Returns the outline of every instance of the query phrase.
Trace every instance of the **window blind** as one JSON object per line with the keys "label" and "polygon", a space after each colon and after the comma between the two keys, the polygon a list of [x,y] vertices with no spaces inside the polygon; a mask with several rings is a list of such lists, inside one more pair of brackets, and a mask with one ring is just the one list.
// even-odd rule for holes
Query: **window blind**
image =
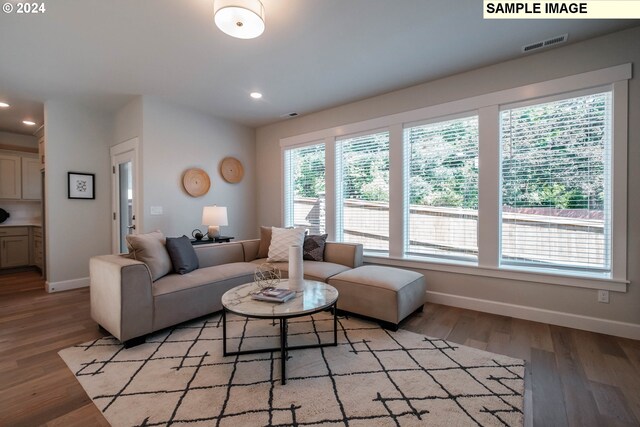
{"label": "window blind", "polygon": [[405,238],[405,254],[409,255],[461,259],[477,258],[478,176],[478,117],[474,116],[405,128],[404,140],[405,146],[405,192],[407,199],[406,221],[408,225]]}
{"label": "window blind", "polygon": [[316,144],[309,146],[285,150],[285,226],[303,227],[309,230],[309,234],[325,234],[325,144]]}
{"label": "window blind", "polygon": [[337,201],[337,236],[339,241],[363,244],[365,250],[381,252],[388,252],[389,246],[389,132],[384,132],[339,140],[336,145]]}
{"label": "window blind", "polygon": [[611,205],[610,201],[611,127],[611,92],[606,92],[506,110],[500,112],[502,176],[502,204],[501,263],[506,264],[520,264],[539,267],[610,271]]}

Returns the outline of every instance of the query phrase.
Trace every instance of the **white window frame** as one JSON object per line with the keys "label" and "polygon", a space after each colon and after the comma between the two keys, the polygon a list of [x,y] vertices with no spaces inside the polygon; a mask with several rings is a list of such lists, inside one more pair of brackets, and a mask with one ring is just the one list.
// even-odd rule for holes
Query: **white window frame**
{"label": "white window frame", "polygon": [[[342,162],[341,153],[338,148],[340,143],[346,140],[363,136],[372,135],[385,132],[389,133],[389,155],[391,159],[391,133],[388,127],[379,128],[342,136],[331,139],[334,154],[333,158],[334,164],[334,183],[341,183],[343,174],[342,167]],[[344,214],[343,193],[343,185],[335,185],[334,195],[333,199],[335,203],[334,217],[333,240],[341,242],[344,240],[344,224],[342,223]],[[371,253],[372,254],[380,255],[379,250]],[[389,188],[392,189],[391,182]],[[391,234],[391,229],[388,230]]]}
{"label": "white window frame", "polygon": [[[455,263],[472,266],[479,265],[479,256],[460,255],[440,256],[426,254],[418,255],[413,254],[408,256],[407,252],[409,245],[409,200],[410,196],[408,187],[410,171],[404,168],[403,181],[403,194],[404,198],[403,205],[405,230],[404,230],[402,255],[404,259],[420,261]],[[409,128],[434,124],[450,121],[478,117],[478,124],[480,127],[480,119],[478,110],[471,110],[449,115],[403,124],[403,161],[409,155],[410,149],[410,145],[408,141],[404,140],[404,132]],[[480,249],[480,243],[478,240],[478,249]],[[480,182],[478,182],[478,191],[480,187]],[[478,209],[478,216],[481,214]],[[479,227],[479,217],[477,227]],[[405,162],[402,166],[406,166]]]}
{"label": "white window frame", "polygon": [[[324,140],[316,140],[306,143],[288,147],[282,149],[281,156],[282,161],[281,174],[282,189],[281,198],[282,214],[281,219],[283,226],[289,226],[293,225],[293,200],[287,200],[287,187],[290,183],[287,176],[287,161],[286,157],[287,151],[317,145],[325,144],[325,194],[327,191],[326,185],[327,177],[327,146]],[[325,198],[326,200],[326,193]]]}
{"label": "white window frame", "polygon": [[[612,99],[611,112],[612,120],[610,144],[611,153],[613,153],[613,128],[614,124],[613,99],[613,89],[611,85],[606,85],[567,93],[509,104],[501,105],[499,109],[499,115],[502,111],[513,109],[544,104],[601,93],[608,92],[612,93]],[[509,261],[502,259],[501,253],[498,253],[501,269],[508,269],[520,271],[542,272],[555,273],[563,270],[572,275],[599,276],[606,278],[610,276],[609,269],[612,274],[612,264],[605,272],[603,268],[586,268],[574,267],[567,265],[562,265],[546,268],[516,261]],[[604,178],[607,191],[612,192],[612,171],[616,168],[613,164],[613,158],[611,155],[611,162],[604,164],[605,174]],[[610,229],[605,227],[604,231],[605,235],[605,251],[610,257],[612,242]],[[605,214],[613,213],[612,199],[610,198],[606,200]],[[500,152],[500,179],[499,183],[500,189],[499,193],[501,198],[502,188],[502,157]],[[498,212],[500,216],[499,221],[499,243],[502,235],[502,212],[500,208]],[[498,149],[502,150],[502,140],[500,140]],[[503,205],[501,199],[499,205]],[[612,223],[612,217],[608,220]],[[602,270],[602,274],[597,272]],[[587,270],[583,272],[580,270]]]}
{"label": "white window frame", "polygon": [[[330,239],[335,239],[336,231],[335,143],[337,138],[383,128],[389,128],[390,148],[390,236],[388,256],[365,256],[365,261],[380,264],[531,282],[626,292],[628,283],[627,276],[627,161],[628,119],[628,81],[632,76],[632,63],[611,67],[504,90],[353,123],[324,129],[281,139],[282,161],[282,205],[284,209],[284,150],[325,141],[326,229]],[[587,90],[596,87],[607,87],[613,92],[612,109],[613,116],[611,142],[612,146],[611,201],[613,208],[612,216],[611,275],[562,273],[539,270],[533,272],[499,265],[500,233],[500,164],[499,111],[501,106],[524,102],[535,102],[539,99]],[[463,113],[477,110],[479,118],[479,164],[478,263],[428,260],[403,257],[403,249],[406,223],[405,218],[403,128],[405,124],[430,121]]]}

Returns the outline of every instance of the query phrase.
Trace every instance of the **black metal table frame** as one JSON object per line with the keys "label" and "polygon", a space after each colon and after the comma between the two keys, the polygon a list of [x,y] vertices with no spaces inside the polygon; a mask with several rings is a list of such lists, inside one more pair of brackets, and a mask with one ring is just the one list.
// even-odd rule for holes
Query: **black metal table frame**
{"label": "black metal table frame", "polygon": [[[288,351],[291,350],[337,346],[337,308],[336,310],[337,299],[333,303],[307,312],[298,314],[277,316],[255,315],[249,315],[245,313],[238,313],[223,306],[223,356],[232,356],[262,353],[280,351],[281,357],[281,384],[286,385],[286,360]],[[227,352],[227,344],[226,317],[227,311],[242,317],[275,320],[279,320],[280,326],[280,346],[276,347],[261,349],[246,350]],[[333,316],[333,333],[334,339],[332,343],[323,343],[292,346],[288,346],[287,340],[288,324],[288,319],[307,316],[323,311],[328,309],[332,310]]]}

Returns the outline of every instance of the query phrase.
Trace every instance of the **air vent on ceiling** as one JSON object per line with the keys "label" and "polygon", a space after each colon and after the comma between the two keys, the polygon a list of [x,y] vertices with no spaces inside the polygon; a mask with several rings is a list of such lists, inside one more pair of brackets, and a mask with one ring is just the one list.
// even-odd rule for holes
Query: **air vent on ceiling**
{"label": "air vent on ceiling", "polygon": [[559,44],[566,42],[568,38],[568,34],[563,34],[558,36],[557,36],[541,41],[530,44],[522,47],[522,52],[525,53]]}
{"label": "air vent on ceiling", "polygon": [[290,118],[298,116],[298,113],[294,112],[290,112],[292,113],[289,113],[279,116],[285,118]]}

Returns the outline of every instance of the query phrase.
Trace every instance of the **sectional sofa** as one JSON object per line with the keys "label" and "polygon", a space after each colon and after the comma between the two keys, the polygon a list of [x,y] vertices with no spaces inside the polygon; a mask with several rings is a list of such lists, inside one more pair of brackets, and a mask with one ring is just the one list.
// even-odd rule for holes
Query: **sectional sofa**
{"label": "sectional sofa", "polygon": [[[149,333],[195,318],[221,310],[221,297],[228,290],[236,286],[253,281],[255,268],[267,259],[258,258],[259,240],[194,246],[200,268],[183,275],[172,273],[153,281],[148,265],[124,255],[106,255],[93,257],[90,261],[90,294],[92,319],[127,346],[136,345]],[[325,282],[334,275],[362,265],[362,246],[357,244],[327,242],[324,255],[324,262],[304,261],[305,278]],[[286,278],[287,262],[277,264]]]}
{"label": "sectional sofa", "polygon": [[[140,344],[149,333],[218,311],[222,309],[221,298],[226,291],[236,286],[253,281],[256,266],[267,261],[259,255],[260,239],[228,243],[200,245],[194,247],[199,263],[199,268],[186,274],[171,273],[153,281],[151,271],[147,265],[126,255],[106,255],[93,257],[90,261],[90,294],[92,318],[104,329],[129,347]],[[385,327],[396,330],[399,322],[414,311],[422,310],[426,289],[424,277],[420,274],[410,271],[378,266],[363,266],[363,248],[361,244],[327,242],[324,251],[324,261],[304,261],[304,275],[306,279],[326,282],[337,288],[340,294],[337,305],[338,309],[378,320]],[[275,263],[286,279],[288,266],[287,262]]]}

